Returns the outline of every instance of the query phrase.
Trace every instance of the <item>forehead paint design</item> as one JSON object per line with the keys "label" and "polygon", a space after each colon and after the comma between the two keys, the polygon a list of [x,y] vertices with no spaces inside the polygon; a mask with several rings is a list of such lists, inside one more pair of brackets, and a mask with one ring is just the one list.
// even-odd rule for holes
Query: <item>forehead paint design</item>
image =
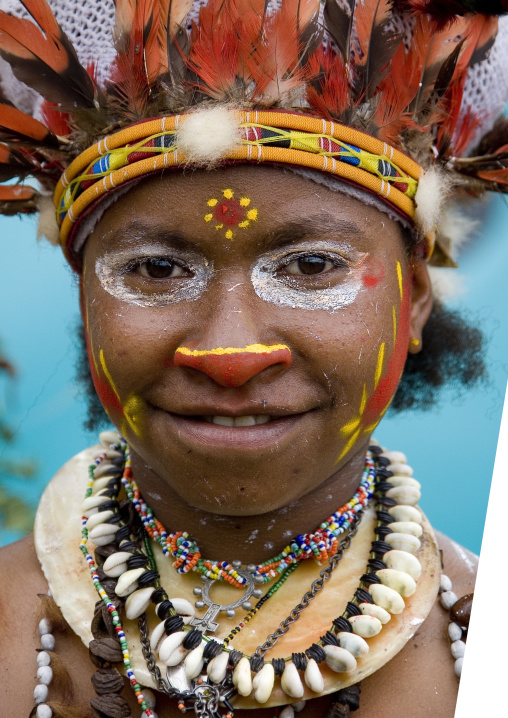
{"label": "forehead paint design", "polygon": [[174,365],[193,368],[206,374],[221,386],[230,387],[241,386],[254,376],[270,366],[281,364],[287,368],[292,360],[291,351],[287,345],[283,344],[270,345],[258,344],[251,344],[242,348],[232,347],[224,348],[220,347],[209,350],[192,350],[186,347],[178,347],[174,356]]}
{"label": "forehead paint design", "polygon": [[222,192],[222,198],[213,197],[208,200],[207,203],[209,209],[204,217],[205,221],[209,223],[214,222],[216,230],[224,230],[224,235],[226,239],[233,240],[235,236],[233,227],[244,229],[250,226],[251,222],[256,221],[258,217],[258,210],[254,208],[249,208],[251,203],[250,197],[242,196],[238,201],[234,196],[234,190],[225,188]]}
{"label": "forehead paint design", "polygon": [[[161,243],[141,243],[130,249],[108,252],[96,260],[95,267],[96,274],[104,290],[117,299],[134,305],[146,307],[159,307],[182,301],[192,301],[198,299],[206,288],[213,274],[213,264],[196,252],[191,251],[174,250]],[[189,275],[176,278],[168,277],[164,282],[164,291],[158,289],[153,280],[136,275],[136,270],[146,262],[158,259],[168,260],[174,263],[175,267],[183,269]]]}
{"label": "forehead paint design", "polygon": [[394,347],[383,374],[383,369],[385,362],[385,343],[380,343],[374,376],[374,388],[369,397],[366,383],[364,385],[358,413],[354,418],[341,427],[340,435],[347,440],[337,460],[338,463],[347,455],[361,435],[370,434],[376,427],[387,410],[393,398],[405,364],[409,340],[411,307],[410,298],[411,276],[409,272],[405,281],[403,281],[401,264],[397,261],[396,269],[401,299],[398,327],[395,306],[392,312],[394,340]]}
{"label": "forehead paint design", "polygon": [[[333,313],[351,304],[356,298],[362,286],[361,264],[366,255],[347,244],[323,241],[310,241],[299,244],[293,249],[284,248],[276,252],[262,256],[255,263],[251,271],[251,280],[256,294],[262,299],[268,302],[297,309],[324,310]],[[318,288],[295,286],[295,280],[289,275],[282,276],[282,271],[293,262],[310,256],[319,256],[333,263],[337,270],[342,270],[344,274],[334,285]],[[320,276],[325,278],[326,272],[321,275],[309,275],[315,279]]]}

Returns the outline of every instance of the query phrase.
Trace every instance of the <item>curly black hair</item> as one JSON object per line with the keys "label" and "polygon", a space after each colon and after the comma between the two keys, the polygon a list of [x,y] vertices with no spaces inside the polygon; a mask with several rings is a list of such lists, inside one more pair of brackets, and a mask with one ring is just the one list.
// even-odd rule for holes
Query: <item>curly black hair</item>
{"label": "curly black hair", "polygon": [[[445,307],[437,300],[423,331],[422,351],[416,354],[408,354],[403,374],[390,408],[392,412],[399,412],[410,409],[415,410],[429,410],[437,403],[441,389],[447,385],[456,389],[469,388],[487,379],[487,372],[484,356],[485,341],[482,332],[460,313]],[[96,431],[110,423],[95,391],[88,362],[84,331],[80,325],[77,377],[83,387],[88,403],[88,414],[84,427],[91,431]]]}

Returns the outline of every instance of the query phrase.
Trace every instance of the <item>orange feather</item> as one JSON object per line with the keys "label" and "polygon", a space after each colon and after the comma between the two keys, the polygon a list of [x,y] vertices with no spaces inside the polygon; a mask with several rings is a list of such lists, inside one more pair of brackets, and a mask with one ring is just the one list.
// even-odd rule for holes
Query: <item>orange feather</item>
{"label": "orange feather", "polygon": [[55,145],[58,144],[56,139],[49,129],[40,122],[31,116],[24,113],[11,105],[0,102],[0,135],[2,130],[6,130],[13,135],[33,140],[39,143]]}

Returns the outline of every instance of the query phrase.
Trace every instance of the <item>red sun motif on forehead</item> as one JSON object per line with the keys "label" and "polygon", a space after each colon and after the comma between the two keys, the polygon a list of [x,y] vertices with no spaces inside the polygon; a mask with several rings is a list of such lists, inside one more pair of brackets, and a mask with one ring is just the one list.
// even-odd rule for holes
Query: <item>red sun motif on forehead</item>
{"label": "red sun motif on forehead", "polygon": [[207,204],[210,210],[205,214],[204,218],[206,222],[215,222],[215,230],[224,230],[224,236],[230,240],[234,239],[235,233],[232,228],[246,229],[258,216],[258,210],[250,207],[251,203],[250,197],[242,196],[238,201],[234,196],[234,191],[230,189],[224,189],[220,198],[215,197],[208,199]]}

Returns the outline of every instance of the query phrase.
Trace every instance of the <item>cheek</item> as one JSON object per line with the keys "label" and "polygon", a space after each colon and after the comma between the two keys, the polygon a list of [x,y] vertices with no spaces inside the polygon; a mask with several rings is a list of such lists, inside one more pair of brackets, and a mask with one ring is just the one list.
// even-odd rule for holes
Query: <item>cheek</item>
{"label": "cheek", "polygon": [[364,270],[362,276],[362,282],[364,287],[368,289],[370,288],[374,288],[382,281],[385,276],[385,268],[383,263],[378,257],[369,256],[364,265]]}

